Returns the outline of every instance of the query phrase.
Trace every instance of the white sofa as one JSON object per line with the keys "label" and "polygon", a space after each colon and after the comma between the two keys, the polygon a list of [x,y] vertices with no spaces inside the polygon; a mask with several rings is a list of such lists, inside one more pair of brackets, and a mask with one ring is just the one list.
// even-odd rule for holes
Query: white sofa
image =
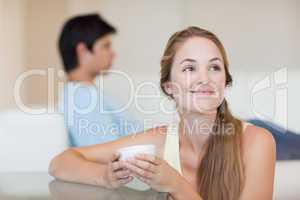
{"label": "white sofa", "polygon": [[[48,114],[34,115],[26,114],[20,111],[14,110],[10,110],[6,111],[0,112],[0,157],[1,163],[0,168],[0,172],[15,172],[32,171],[47,172],[48,165],[52,157],[66,148],[68,143],[67,140],[67,136],[62,116],[58,114]],[[300,200],[300,161],[279,161],[276,165],[274,200]]]}
{"label": "white sofa", "polygon": [[67,147],[68,142],[67,139],[67,135],[64,124],[63,117],[58,114],[41,114],[37,115],[27,114],[17,110],[8,110],[0,112],[0,158],[1,162],[0,167],[0,172],[13,172],[17,171],[26,172],[46,172],[50,161],[55,155]]}
{"label": "white sofa", "polygon": [[276,166],[275,176],[274,195],[274,200],[299,200],[300,198],[300,160],[298,161],[277,161]]}

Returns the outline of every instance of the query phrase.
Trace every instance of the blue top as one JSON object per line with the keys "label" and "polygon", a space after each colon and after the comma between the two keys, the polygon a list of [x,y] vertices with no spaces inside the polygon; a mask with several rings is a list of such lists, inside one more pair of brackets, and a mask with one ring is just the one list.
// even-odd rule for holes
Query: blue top
{"label": "blue top", "polygon": [[132,120],[124,110],[116,109],[116,107],[112,100],[107,98],[99,88],[93,85],[85,85],[80,82],[68,82],[65,86],[62,99],[60,99],[58,110],[64,114],[65,123],[69,136],[69,141],[71,146],[83,146],[97,144],[112,141],[126,135],[135,133],[144,129],[141,122],[136,120]]}

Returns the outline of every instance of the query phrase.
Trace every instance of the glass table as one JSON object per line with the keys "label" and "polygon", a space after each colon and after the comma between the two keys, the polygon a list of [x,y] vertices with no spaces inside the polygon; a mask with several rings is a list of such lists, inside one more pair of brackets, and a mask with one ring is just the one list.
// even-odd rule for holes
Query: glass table
{"label": "glass table", "polygon": [[55,180],[46,173],[0,173],[0,199],[3,200],[162,200],[166,199],[166,193],[160,193],[153,190],[142,191],[138,191],[125,187],[121,187],[117,189],[108,189],[100,187],[93,186],[66,182]]}

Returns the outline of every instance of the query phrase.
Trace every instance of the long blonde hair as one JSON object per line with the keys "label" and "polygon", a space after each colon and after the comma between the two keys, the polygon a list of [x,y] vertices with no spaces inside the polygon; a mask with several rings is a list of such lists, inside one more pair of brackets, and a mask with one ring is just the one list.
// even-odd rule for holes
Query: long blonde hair
{"label": "long blonde hair", "polygon": [[[213,130],[214,134],[211,134],[206,145],[206,151],[198,167],[197,176],[197,186],[199,194],[206,200],[238,200],[244,185],[244,168],[242,160],[242,144],[241,139],[242,129],[242,125],[241,121],[233,116],[230,111],[227,104],[226,99],[223,102],[217,109],[217,114],[214,128]],[[163,92],[172,98],[165,90],[164,83],[170,81],[170,73],[174,57],[179,47],[188,39],[194,37],[201,37],[211,40],[218,48],[223,58],[225,68],[226,82],[226,86],[230,86],[232,83],[232,77],[229,72],[227,55],[223,46],[219,39],[212,32],[196,27],[189,27],[172,35],[167,44],[161,61],[161,73],[160,86]],[[230,130],[225,127],[233,127]]]}

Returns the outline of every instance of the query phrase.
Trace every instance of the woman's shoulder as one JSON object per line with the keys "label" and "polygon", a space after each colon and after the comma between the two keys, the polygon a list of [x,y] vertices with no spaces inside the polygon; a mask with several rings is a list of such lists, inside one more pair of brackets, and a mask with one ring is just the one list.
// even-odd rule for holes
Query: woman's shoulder
{"label": "woman's shoulder", "polygon": [[[248,123],[248,124],[244,131],[243,135],[243,139],[244,155],[246,159],[249,157],[254,156],[260,154],[262,154],[262,152],[268,152],[272,154],[276,153],[276,144],[272,134],[266,129]],[[242,122],[245,123],[247,122]]]}
{"label": "woman's shoulder", "polygon": [[267,142],[271,143],[275,142],[273,136],[267,129],[260,127],[257,126],[250,123],[244,122],[242,122],[247,124],[245,129],[244,132],[243,136],[245,143],[247,143],[249,145],[256,143],[262,143]]}

